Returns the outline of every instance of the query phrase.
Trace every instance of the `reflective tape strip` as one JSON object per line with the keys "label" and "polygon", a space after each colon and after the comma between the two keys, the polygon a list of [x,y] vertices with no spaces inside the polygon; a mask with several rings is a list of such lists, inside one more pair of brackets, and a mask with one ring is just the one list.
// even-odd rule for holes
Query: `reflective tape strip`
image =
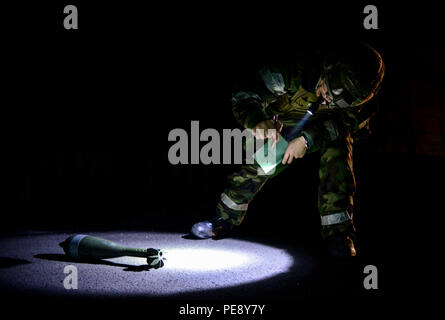
{"label": "reflective tape strip", "polygon": [[79,234],[79,235],[74,236],[69,245],[68,251],[70,256],[76,258],[78,258],[78,249],[80,242],[86,235]]}
{"label": "reflective tape strip", "polygon": [[221,201],[229,208],[238,211],[247,211],[248,207],[248,204],[237,204],[224,193],[222,193],[221,196]]}
{"label": "reflective tape strip", "polygon": [[344,212],[340,212],[332,214],[321,216],[321,224],[324,226],[338,224],[350,220],[350,218],[349,214],[345,211]]}

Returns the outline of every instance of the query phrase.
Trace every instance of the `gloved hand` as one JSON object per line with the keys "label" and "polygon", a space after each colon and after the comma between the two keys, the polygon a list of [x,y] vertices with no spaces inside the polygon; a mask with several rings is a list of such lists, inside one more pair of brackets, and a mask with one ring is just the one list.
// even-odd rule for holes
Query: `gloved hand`
{"label": "gloved hand", "polygon": [[301,158],[306,154],[307,150],[307,146],[306,141],[304,137],[301,136],[297,138],[290,141],[287,148],[282,161],[282,164],[290,164],[293,160],[295,158]]}
{"label": "gloved hand", "polygon": [[[280,122],[275,123],[273,120],[264,120],[256,125],[256,126],[252,128],[252,134],[258,139],[265,139],[267,138],[274,139],[275,143],[276,142],[280,141],[279,134],[283,126]],[[270,130],[268,129],[273,129],[275,130],[275,134]]]}

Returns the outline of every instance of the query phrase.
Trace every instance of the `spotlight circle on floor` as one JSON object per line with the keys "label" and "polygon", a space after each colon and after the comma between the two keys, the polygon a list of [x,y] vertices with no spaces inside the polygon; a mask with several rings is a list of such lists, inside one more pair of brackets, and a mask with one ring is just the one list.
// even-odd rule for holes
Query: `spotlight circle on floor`
{"label": "spotlight circle on floor", "polygon": [[247,264],[253,260],[249,255],[249,254],[219,249],[211,249],[207,248],[203,249],[192,249],[184,247],[182,248],[176,248],[168,249],[168,260],[170,269],[199,271],[224,270],[245,266]]}
{"label": "spotlight circle on floor", "polygon": [[0,269],[0,282],[4,285],[17,288],[21,288],[25,291],[41,291],[46,293],[73,294],[65,289],[62,283],[66,275],[63,272],[65,265],[75,265],[78,271],[78,282],[79,288],[74,294],[84,295],[127,296],[141,295],[150,296],[165,296],[190,292],[211,290],[258,282],[282,274],[286,274],[294,264],[294,259],[286,250],[253,242],[234,239],[210,240],[189,240],[183,238],[183,234],[154,232],[91,232],[89,235],[100,237],[125,245],[142,248],[155,247],[165,250],[165,266],[160,269],[147,271],[138,267],[146,265],[145,259],[130,257],[117,258],[94,264],[77,262],[66,259],[58,245],[60,241],[67,238],[68,234],[46,234],[0,239],[0,255],[32,262],[8,268]]}

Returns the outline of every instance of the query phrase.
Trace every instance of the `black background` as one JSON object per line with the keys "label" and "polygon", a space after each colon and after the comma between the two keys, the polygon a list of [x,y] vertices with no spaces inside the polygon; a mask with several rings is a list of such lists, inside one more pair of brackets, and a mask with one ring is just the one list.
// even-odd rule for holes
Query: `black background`
{"label": "black background", "polygon": [[[210,3],[204,4],[101,2],[72,1],[67,3],[22,5],[8,11],[13,18],[8,23],[5,65],[7,69],[5,109],[5,193],[1,230],[5,234],[30,229],[79,232],[117,228],[187,232],[193,223],[214,214],[214,205],[224,186],[225,176],[235,168],[227,165],[171,165],[168,161],[168,132],[176,127],[190,131],[190,121],[199,119],[201,128],[239,128],[230,111],[231,84],[234,80],[271,59],[290,54],[301,47],[320,46],[337,37],[366,40],[381,53],[386,65],[386,76],[379,100],[379,115],[372,121],[373,135],[356,144],[354,157],[358,186],[355,211],[363,264],[374,264],[382,269],[384,295],[378,295],[378,301],[391,303],[395,298],[412,299],[430,290],[438,280],[439,272],[436,257],[440,256],[442,210],[438,206],[442,192],[444,157],[417,152],[411,100],[412,83],[419,80],[428,89],[443,92],[443,59],[428,60],[443,51],[439,8],[426,5],[392,5],[373,2],[379,8],[379,30],[363,30],[363,3],[291,3],[247,4]],[[316,154],[300,160],[282,175],[270,181],[253,203],[241,230],[244,234],[282,240],[310,248],[318,246],[319,219],[316,208],[318,159]],[[76,3],[79,11],[79,30],[64,30],[63,25],[63,6]],[[367,306],[368,299],[359,302]]]}

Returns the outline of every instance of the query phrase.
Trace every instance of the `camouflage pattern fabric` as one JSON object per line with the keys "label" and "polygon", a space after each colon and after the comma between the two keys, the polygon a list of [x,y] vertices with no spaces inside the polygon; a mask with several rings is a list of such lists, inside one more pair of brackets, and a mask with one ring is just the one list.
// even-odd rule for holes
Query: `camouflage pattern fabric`
{"label": "camouflage pattern fabric", "polygon": [[[228,185],[224,192],[231,200],[238,204],[248,204],[260,190],[269,178],[268,176],[257,174],[257,167],[253,165],[245,165],[237,172],[228,177]],[[220,200],[217,205],[217,212],[219,216],[225,220],[230,220],[231,223],[235,225],[240,225],[245,217],[247,211],[234,210],[229,207]]]}
{"label": "camouflage pattern fabric", "polygon": [[[353,135],[366,126],[370,118],[375,111],[367,104],[343,109],[332,109],[325,106],[320,108],[306,125],[302,133],[308,141],[308,153],[320,152],[320,166],[319,170],[320,180],[318,200],[318,206],[321,216],[343,211],[347,211],[351,220],[333,225],[322,226],[322,237],[328,237],[338,232],[347,234],[353,237],[354,227],[352,222],[352,214],[353,200],[356,184],[353,171],[352,152]],[[316,94],[305,89],[302,85],[301,62],[289,67],[271,67],[267,70],[262,70],[258,76],[245,86],[243,90],[235,91],[232,101],[233,113],[240,124],[247,128],[251,128],[263,120],[271,119],[274,114],[278,114],[280,120],[284,125],[284,129],[294,127],[305,114],[311,103],[317,100]],[[270,177],[257,174],[257,168],[253,165],[247,165],[228,177],[228,184],[223,193],[236,204],[248,204],[260,190]],[[231,207],[221,200],[217,205],[217,214],[235,225],[241,225],[247,211]]]}
{"label": "camouflage pattern fabric", "polygon": [[[352,154],[352,138],[348,138],[331,144],[321,151],[319,174],[320,180],[318,199],[318,208],[321,216],[342,211],[347,211],[352,218],[353,197],[356,185],[353,171]],[[257,167],[254,165],[245,165],[237,172],[228,177],[227,186],[224,192],[231,200],[238,204],[246,204],[250,203],[268,180],[268,176],[257,174]],[[223,201],[219,201],[217,205],[217,214],[235,225],[241,224],[247,212],[246,210],[235,210],[228,207]],[[340,224],[322,227],[322,236],[325,237],[331,236],[337,232],[351,234],[355,230],[351,220]]]}
{"label": "camouflage pattern fabric", "polygon": [[352,220],[339,224],[330,226],[322,226],[322,234],[323,238],[334,235],[336,232],[345,233],[352,236],[354,232],[352,221],[353,198],[356,188],[356,182],[353,169],[352,148],[353,139],[349,135],[348,138],[332,142],[324,148],[321,152],[319,175],[320,180],[318,196],[318,207],[319,211],[322,216],[343,211],[347,211]]}

